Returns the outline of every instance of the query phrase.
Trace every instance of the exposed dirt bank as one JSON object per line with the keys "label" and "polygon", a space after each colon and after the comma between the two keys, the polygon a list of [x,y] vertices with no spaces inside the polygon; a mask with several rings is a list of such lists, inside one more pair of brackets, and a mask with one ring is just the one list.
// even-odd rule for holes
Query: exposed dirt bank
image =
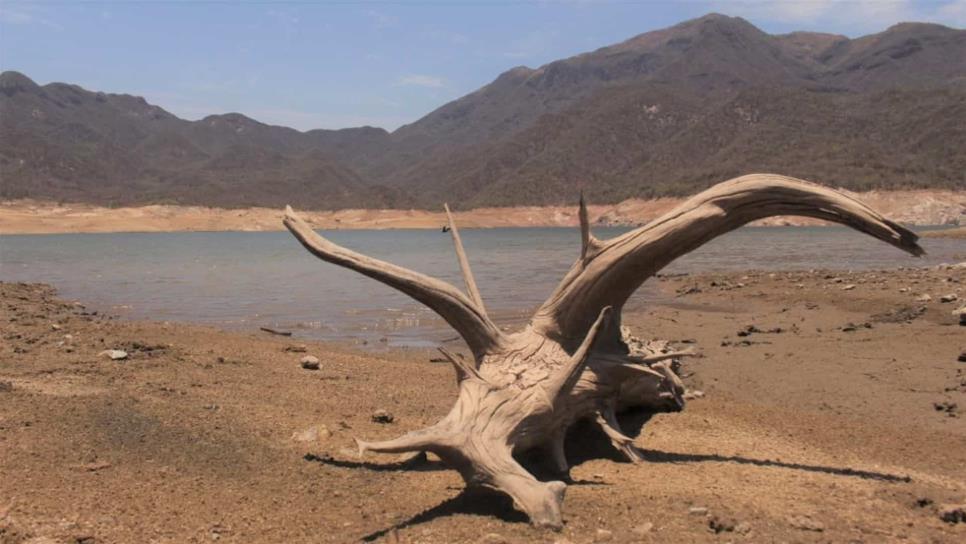
{"label": "exposed dirt bank", "polygon": [[[705,392],[681,413],[654,416],[638,440],[649,461],[637,466],[611,460],[586,434],[568,450],[574,467],[564,509],[566,528],[559,534],[532,529],[500,496],[462,494],[459,476],[431,460],[410,462],[411,471],[383,455],[357,459],[351,437],[385,438],[432,423],[449,409],[456,390],[451,369],[418,350],[378,356],[264,333],[239,334],[175,323],[119,322],[59,299],[43,285],[0,284],[0,542],[351,542],[361,540],[438,543],[511,542],[964,542],[966,525],[941,520],[942,505],[966,501],[966,363],[956,361],[966,349],[965,329],[951,313],[966,297],[966,268],[947,268],[860,273],[834,272],[681,276],[657,279],[674,303],[626,317],[634,333],[695,346],[704,357],[684,361],[690,387]],[[298,361],[307,354],[321,359],[320,370],[304,370]],[[394,414],[392,423],[378,423],[370,416],[379,408]],[[127,358],[112,361],[107,349],[125,350]],[[943,295],[956,295],[959,301],[942,303]]]}
{"label": "exposed dirt bank", "polygon": [[[112,209],[81,204],[58,204],[30,201],[8,201],[0,203],[0,233],[128,232],[205,231],[268,231],[281,229],[281,210],[264,208],[224,209],[183,206],[150,206]],[[874,191],[855,195],[895,221],[915,225],[932,225],[958,223],[966,213],[966,192],[940,191]],[[302,216],[320,229],[440,228],[445,222],[444,213],[419,210],[341,210],[330,212],[306,212]],[[460,226],[465,228],[494,227],[575,226],[578,222],[575,206],[543,207],[483,208],[456,213],[456,218]],[[652,200],[631,199],[616,205],[590,206],[591,220],[602,225],[636,225],[646,223],[681,203],[683,199],[664,198]],[[821,222],[800,218],[772,218],[760,224],[779,225],[817,224]]]}
{"label": "exposed dirt bank", "polygon": [[962,239],[966,239],[966,227],[960,227],[958,228],[923,232],[923,235],[929,237],[938,237]]}

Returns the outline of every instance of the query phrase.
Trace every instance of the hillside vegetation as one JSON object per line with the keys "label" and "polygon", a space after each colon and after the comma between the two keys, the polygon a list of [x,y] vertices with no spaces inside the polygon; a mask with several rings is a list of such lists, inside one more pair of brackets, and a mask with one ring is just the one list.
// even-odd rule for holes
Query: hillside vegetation
{"label": "hillside vegetation", "polygon": [[627,198],[686,195],[730,176],[756,171],[775,171],[850,189],[966,188],[966,31],[929,24],[907,23],[858,39],[820,33],[767,34],[742,19],[713,14],[535,69],[514,67],[484,87],[390,133],[373,127],[303,132],[262,123],[236,113],[185,121],[138,97],[94,92],[60,82],[41,86],[16,71],[0,74],[0,197],[79,202],[111,206],[154,203],[232,207],[297,205],[312,209],[437,207],[444,199],[460,207],[564,204],[582,188],[594,202],[613,203]]}

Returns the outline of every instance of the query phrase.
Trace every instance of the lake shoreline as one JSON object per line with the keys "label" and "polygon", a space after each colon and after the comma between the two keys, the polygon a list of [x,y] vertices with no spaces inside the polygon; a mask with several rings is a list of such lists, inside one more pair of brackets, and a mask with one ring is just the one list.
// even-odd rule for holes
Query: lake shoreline
{"label": "lake shoreline", "polygon": [[[282,210],[262,207],[226,209],[197,206],[157,205],[111,208],[84,204],[64,204],[28,200],[0,201],[0,234],[44,234],[65,233],[269,231],[281,231]],[[892,220],[904,224],[916,226],[957,224],[966,212],[966,191],[910,190],[906,191],[875,191],[851,194]],[[303,211],[302,216],[317,228],[331,230],[376,229],[440,229],[447,222],[443,211],[410,210],[348,209],[333,211]],[[454,212],[455,219],[461,228],[538,227],[574,227],[578,225],[577,206],[521,206],[502,208],[482,208]],[[637,226],[649,222],[684,202],[685,198],[660,198],[651,200],[633,199],[610,205],[589,205],[590,220],[597,226]],[[822,225],[821,221],[798,217],[776,217],[754,223],[763,226],[799,226]]]}
{"label": "lake shoreline", "polygon": [[[507,542],[544,541],[555,536],[516,521],[511,501],[456,497],[463,485],[455,472],[432,460],[400,465],[397,456],[358,455],[352,438],[388,438],[432,423],[448,411],[456,390],[451,367],[431,362],[432,352],[414,349],[372,353],[305,339],[171,322],[119,320],[61,297],[49,285],[0,282],[5,332],[0,341],[0,391],[6,440],[0,440],[1,533],[60,541],[187,541],[216,531],[238,541],[343,542],[389,533],[382,541],[470,544],[493,532]],[[955,542],[966,527],[941,521],[941,505],[966,501],[966,419],[961,417],[966,391],[960,327],[939,296],[953,292],[965,298],[966,268],[947,266],[881,271],[738,272],[679,275],[652,279],[680,304],[652,307],[624,317],[633,334],[697,348],[701,357],[682,360],[688,388],[703,392],[680,413],[655,415],[637,440],[649,460],[639,467],[610,460],[604,438],[598,455],[570,447],[573,479],[590,484],[568,489],[563,537],[579,543],[595,540],[599,528],[611,532],[617,541],[633,541],[646,523],[653,540],[706,541],[709,519],[722,520],[764,542],[804,533],[798,520],[805,515],[827,541],[844,541],[861,532],[917,541]],[[309,354],[320,359],[320,370],[303,369],[299,360]],[[379,423],[370,416],[381,408],[394,415],[393,423]],[[623,515],[600,517],[617,503]],[[112,359],[106,350],[124,350],[124,358]]]}

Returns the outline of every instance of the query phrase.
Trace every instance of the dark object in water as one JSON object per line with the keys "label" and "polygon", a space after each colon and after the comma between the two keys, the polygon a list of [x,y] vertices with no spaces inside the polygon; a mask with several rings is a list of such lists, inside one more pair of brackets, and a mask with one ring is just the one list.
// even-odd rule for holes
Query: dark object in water
{"label": "dark object in water", "polygon": [[448,225],[444,225],[441,230],[441,232],[445,233],[450,232],[450,228]]}
{"label": "dark object in water", "polygon": [[293,333],[289,331],[282,331],[266,327],[260,327],[260,330],[267,332],[274,335],[287,336],[292,336]]}

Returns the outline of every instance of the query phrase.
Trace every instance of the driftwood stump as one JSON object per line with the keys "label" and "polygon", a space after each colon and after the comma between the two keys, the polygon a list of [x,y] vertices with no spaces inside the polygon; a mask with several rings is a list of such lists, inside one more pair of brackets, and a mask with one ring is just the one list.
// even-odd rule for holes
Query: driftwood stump
{"label": "driftwood stump", "polygon": [[347,250],[321,237],[288,207],[283,222],[307,250],[321,259],[354,270],[400,290],[438,313],[461,335],[474,355],[469,362],[445,353],[455,369],[459,385],[458,399],[449,414],[436,424],[389,441],[357,441],[360,452],[393,453],[431,451],[462,475],[468,486],[485,486],[508,494],[534,525],[560,529],[562,524],[561,508],[566,487],[563,481],[540,482],[516,461],[513,454],[540,448],[561,474],[569,472],[563,442],[569,426],[584,418],[597,423],[616,448],[634,463],[642,459],[640,451],[621,429],[615,414],[622,409],[641,406],[653,411],[682,410],[684,386],[667,360],[683,354],[632,355],[621,336],[621,309],[632,293],[646,280],[674,260],[718,236],[758,219],[779,215],[809,216],[847,225],[917,256],[923,254],[914,233],[886,219],[860,202],[844,194],[812,183],[778,175],[754,174],[723,182],[701,193],[651,223],[604,242],[591,236],[586,207],[581,197],[579,212],[582,244],[578,259],[546,302],[538,308],[528,325],[514,334],[503,333],[489,318],[472,274],[458,232],[447,207],[451,232],[466,285],[466,294],[446,282]]}

